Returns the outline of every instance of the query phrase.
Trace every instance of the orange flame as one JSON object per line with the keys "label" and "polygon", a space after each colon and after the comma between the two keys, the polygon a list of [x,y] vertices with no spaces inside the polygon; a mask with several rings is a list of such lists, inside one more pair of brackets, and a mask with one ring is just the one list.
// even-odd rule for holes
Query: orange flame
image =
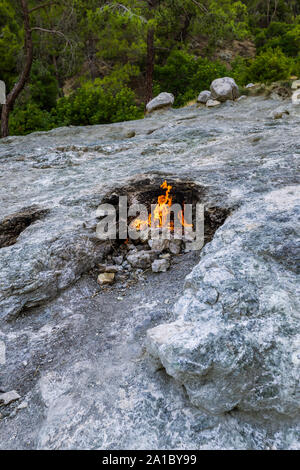
{"label": "orange flame", "polygon": [[[158,201],[155,207],[153,212],[154,226],[160,228],[166,228],[173,232],[174,229],[174,222],[172,221],[167,222],[170,215],[170,208],[172,204],[172,197],[170,193],[172,186],[167,184],[167,181],[165,180],[160,187],[166,190],[165,194],[158,196]],[[133,226],[136,230],[142,230],[148,226],[151,227],[151,223],[152,219],[150,213],[147,220],[143,220],[138,218],[132,222]],[[178,219],[183,227],[192,227],[192,224],[186,223],[184,217],[182,209],[178,214]]]}

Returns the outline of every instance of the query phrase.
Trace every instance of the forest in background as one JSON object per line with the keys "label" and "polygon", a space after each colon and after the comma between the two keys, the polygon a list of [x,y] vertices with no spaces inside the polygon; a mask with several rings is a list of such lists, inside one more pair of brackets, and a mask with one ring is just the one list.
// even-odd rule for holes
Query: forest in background
{"label": "forest in background", "polygon": [[222,76],[232,76],[241,88],[250,82],[268,83],[300,75],[300,0],[122,0],[118,1],[94,0],[0,0],[0,79],[6,81],[7,95],[11,102],[1,114],[8,113],[9,135],[17,135],[69,125],[86,125],[116,122],[143,117],[145,105],[152,97],[163,91],[172,92],[175,97],[175,106],[179,107],[196,98],[201,90],[208,89],[211,81]]}

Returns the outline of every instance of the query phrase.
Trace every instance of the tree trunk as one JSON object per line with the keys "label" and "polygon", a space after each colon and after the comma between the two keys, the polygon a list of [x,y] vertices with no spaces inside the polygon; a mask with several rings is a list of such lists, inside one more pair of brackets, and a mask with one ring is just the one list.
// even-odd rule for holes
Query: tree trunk
{"label": "tree trunk", "polygon": [[8,124],[10,111],[12,111],[16,100],[20,93],[23,89],[30,76],[30,72],[33,60],[33,48],[31,31],[30,26],[29,13],[28,9],[27,0],[19,0],[20,2],[23,16],[25,35],[24,47],[25,53],[25,60],[23,69],[21,73],[18,81],[8,95],[6,99],[6,104],[2,106],[1,121],[1,136],[5,137],[9,135],[9,128]]}
{"label": "tree trunk", "polygon": [[147,33],[147,51],[146,74],[146,89],[145,98],[147,104],[152,98],[153,84],[154,57],[155,55],[154,52],[154,29],[150,27]]}

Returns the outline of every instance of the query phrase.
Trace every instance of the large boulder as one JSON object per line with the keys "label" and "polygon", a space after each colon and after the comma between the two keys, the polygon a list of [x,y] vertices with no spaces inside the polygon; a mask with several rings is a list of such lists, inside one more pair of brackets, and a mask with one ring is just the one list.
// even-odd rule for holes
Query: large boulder
{"label": "large boulder", "polygon": [[198,95],[197,102],[199,103],[206,104],[207,102],[211,97],[211,92],[207,90],[203,90],[205,91],[200,92],[199,97]]}
{"label": "large boulder", "polygon": [[239,96],[239,92],[238,87],[233,78],[227,77],[216,79],[212,82],[210,87],[212,98],[219,101],[223,102],[227,100],[236,100]]}
{"label": "large boulder", "polygon": [[214,414],[222,414],[236,409],[256,415],[263,414],[265,418],[283,416],[290,419],[300,414],[300,406],[298,393],[300,365],[299,350],[299,329],[300,295],[296,261],[297,253],[296,229],[299,212],[297,205],[297,186],[291,186],[284,189],[276,190],[239,210],[217,231],[213,240],[203,251],[200,262],[186,278],[185,293],[177,304],[175,311],[176,321],[158,326],[148,331],[148,352],[158,358],[169,374],[183,384],[193,405]]}
{"label": "large boulder", "polygon": [[174,102],[174,98],[173,94],[165,92],[162,92],[157,96],[149,102],[147,103],[146,108],[147,112],[150,113],[156,110],[163,108],[167,108],[172,106]]}

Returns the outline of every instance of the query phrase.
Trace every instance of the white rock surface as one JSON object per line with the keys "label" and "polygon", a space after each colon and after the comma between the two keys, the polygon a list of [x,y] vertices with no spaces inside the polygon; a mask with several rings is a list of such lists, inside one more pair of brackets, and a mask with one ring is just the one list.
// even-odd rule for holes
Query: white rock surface
{"label": "white rock surface", "polygon": [[[125,131],[132,129],[133,122],[60,129],[0,140],[1,176],[5,184],[0,185],[0,236],[5,235],[4,218],[34,204],[50,209],[47,215],[23,229],[13,245],[0,248],[0,341],[6,345],[6,363],[0,365],[0,390],[20,390],[29,407],[13,416],[11,411],[17,404],[1,408],[0,441],[1,449],[201,449],[299,449],[299,421],[297,388],[299,356],[299,250],[297,166],[300,108],[288,100],[283,105],[291,114],[282,122],[270,122],[268,115],[279,106],[278,102],[259,95],[234,105],[229,101],[219,110],[183,108],[151,116],[134,122],[137,138],[133,140],[124,139]],[[119,283],[107,290],[98,288],[94,273],[104,257],[101,243],[95,237],[95,210],[109,190],[123,187],[134,177],[134,185],[143,187],[143,178],[169,179],[170,173],[177,179],[191,178],[199,185],[205,205],[231,208],[230,215],[201,252],[175,257],[169,272],[149,275],[148,280],[120,289]],[[163,325],[147,346],[156,354],[154,360],[145,350],[145,334],[159,324]],[[219,414],[206,413],[201,405]],[[171,376],[161,370],[164,363]]]}
{"label": "white rock surface", "polygon": [[[266,418],[273,419],[280,415],[292,419],[300,414],[299,389],[300,364],[299,355],[299,331],[300,291],[296,265],[297,243],[292,234],[298,225],[297,186],[278,189],[235,212],[215,235],[214,239],[203,251],[200,262],[186,278],[185,292],[175,308],[176,322],[161,325],[148,332],[148,351],[161,361],[167,372],[183,384],[193,404],[214,414],[221,414],[236,409],[258,416],[261,412]],[[260,204],[260,212],[255,211]],[[266,264],[267,257],[271,264]]]}

